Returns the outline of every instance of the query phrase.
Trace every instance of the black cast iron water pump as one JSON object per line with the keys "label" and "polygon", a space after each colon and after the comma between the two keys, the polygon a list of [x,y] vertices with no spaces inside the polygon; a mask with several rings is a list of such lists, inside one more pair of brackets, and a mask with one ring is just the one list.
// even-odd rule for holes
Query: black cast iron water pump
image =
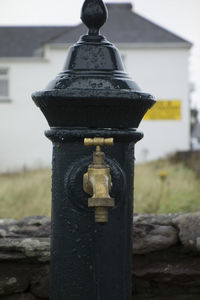
{"label": "black cast iron water pump", "polygon": [[[102,0],[85,0],[82,11],[81,18],[89,30],[75,45],[70,48],[63,70],[55,79],[48,84],[45,90],[32,94],[33,99],[45,116],[51,128],[46,132],[46,136],[53,141],[52,211],[51,266],[51,300],[130,300],[132,296],[131,285],[132,230],[133,212],[133,187],[134,149],[135,143],[141,139],[143,135],[136,130],[146,111],[155,103],[155,99],[150,95],[142,92],[138,86],[124,71],[123,65],[118,50],[98,32],[107,19],[107,10]],[[93,146],[97,149],[92,156]]]}

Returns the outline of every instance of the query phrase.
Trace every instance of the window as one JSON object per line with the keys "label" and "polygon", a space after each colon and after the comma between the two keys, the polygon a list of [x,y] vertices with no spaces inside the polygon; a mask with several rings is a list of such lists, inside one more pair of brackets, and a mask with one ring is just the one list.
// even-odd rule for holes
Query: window
{"label": "window", "polygon": [[8,73],[8,69],[4,68],[0,68],[0,101],[8,101],[9,99],[9,82]]}

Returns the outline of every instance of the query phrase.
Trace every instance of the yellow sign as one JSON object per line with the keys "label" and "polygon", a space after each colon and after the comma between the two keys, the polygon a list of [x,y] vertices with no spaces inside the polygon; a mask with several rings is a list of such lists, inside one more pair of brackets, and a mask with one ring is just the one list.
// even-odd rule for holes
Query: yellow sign
{"label": "yellow sign", "polygon": [[144,120],[180,120],[181,118],[181,101],[179,100],[160,100],[156,102],[156,103],[151,109],[147,111],[146,115],[144,116]]}

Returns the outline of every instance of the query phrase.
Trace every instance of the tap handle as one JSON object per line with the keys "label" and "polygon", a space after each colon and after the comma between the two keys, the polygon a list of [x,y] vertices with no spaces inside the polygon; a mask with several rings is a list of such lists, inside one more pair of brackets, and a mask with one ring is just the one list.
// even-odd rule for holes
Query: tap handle
{"label": "tap handle", "polygon": [[114,139],[112,138],[105,138],[96,137],[92,138],[84,138],[84,146],[113,146],[114,144]]}

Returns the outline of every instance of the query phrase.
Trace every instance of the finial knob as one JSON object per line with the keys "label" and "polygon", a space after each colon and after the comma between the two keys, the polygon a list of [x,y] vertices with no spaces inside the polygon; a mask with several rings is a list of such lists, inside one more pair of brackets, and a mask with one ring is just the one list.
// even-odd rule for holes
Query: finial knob
{"label": "finial knob", "polygon": [[99,31],[100,29],[106,21],[107,17],[107,10],[102,0],[85,0],[84,4],[83,5],[81,15],[81,19],[83,22],[89,29],[88,35],[92,35],[95,36],[99,34]]}

